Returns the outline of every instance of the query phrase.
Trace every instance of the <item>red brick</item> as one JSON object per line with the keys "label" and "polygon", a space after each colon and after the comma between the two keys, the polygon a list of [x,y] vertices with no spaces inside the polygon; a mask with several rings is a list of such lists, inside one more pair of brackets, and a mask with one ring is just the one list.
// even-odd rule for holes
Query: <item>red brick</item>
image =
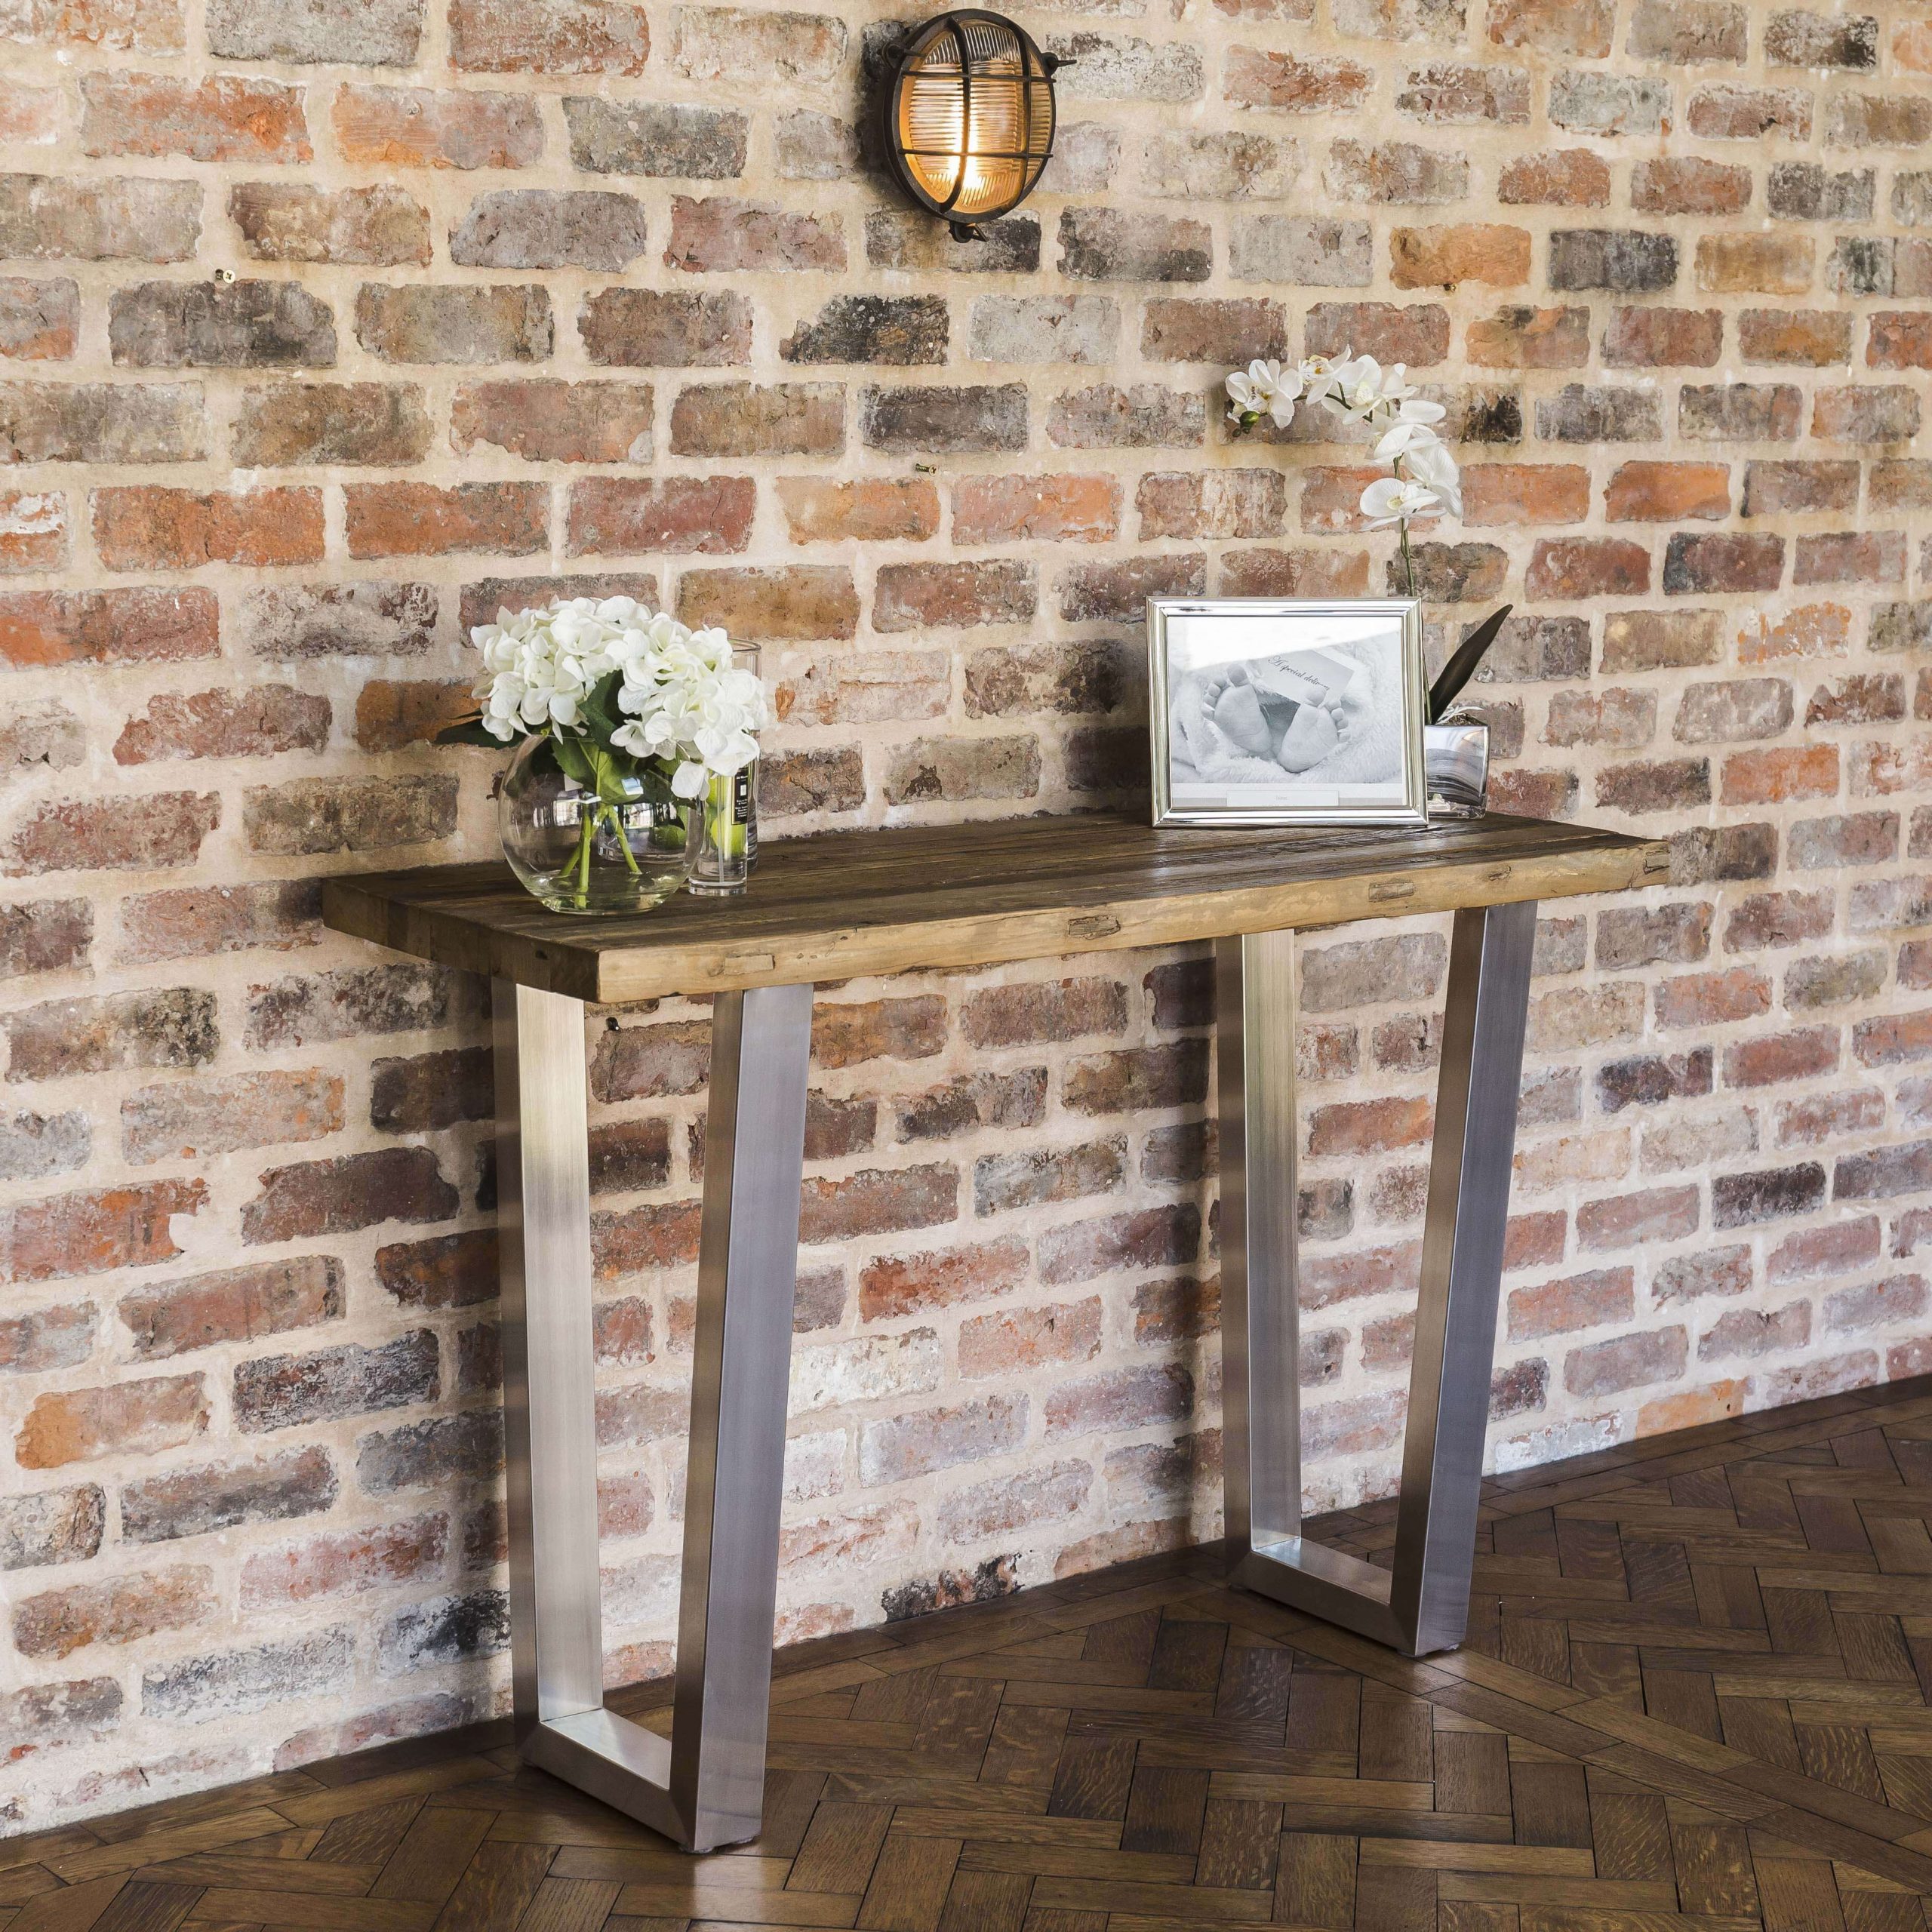
{"label": "red brick", "polygon": [[749,543],[756,500],[756,485],[749,478],[721,477],[645,478],[601,477],[580,481],[570,488],[568,538],[570,555],[675,552],[721,555],[743,550]]}
{"label": "red brick", "polygon": [[128,1330],[134,1353],[140,1360],[161,1359],[205,1346],[250,1340],[341,1318],[344,1307],[342,1266],[328,1257],[314,1256],[286,1262],[260,1263],[134,1289],[122,1297],[117,1312]]}
{"label": "red brick", "polygon": [[1471,526],[1558,525],[1583,521],[1589,513],[1589,472],[1580,466],[1516,463],[1470,464],[1463,470],[1465,509],[1463,521]]}
{"label": "red brick", "polygon": [[1305,353],[1335,355],[1352,349],[1356,355],[1370,355],[1386,363],[1400,361],[1411,368],[1428,367],[1446,360],[1451,341],[1448,310],[1438,305],[1424,304],[1404,306],[1377,302],[1346,303],[1323,302],[1311,306],[1305,318]]}
{"label": "red brick", "polygon": [[929,628],[957,628],[1026,621],[1033,617],[1038,598],[1033,567],[1014,561],[1002,561],[891,565],[881,566],[877,577],[872,619],[873,628],[881,633]]}
{"label": "red brick", "polygon": [[1361,597],[1367,594],[1371,557],[1367,551],[1309,548],[1291,550],[1251,547],[1223,553],[1217,585],[1219,593],[1227,596]]}
{"label": "red brick", "polygon": [[651,38],[645,8],[630,0],[453,0],[449,19],[451,66],[471,72],[635,75],[643,71],[650,52]]}
{"label": "red brick", "polygon": [[476,703],[467,681],[408,681],[371,678],[357,691],[355,728],[355,742],[361,749],[372,752],[393,751],[431,742],[441,730],[474,714]]}
{"label": "red brick", "polygon": [[1746,466],[1743,514],[1752,516],[1854,509],[1857,500],[1860,466],[1856,460],[1769,460],[1751,461]]}
{"label": "red brick", "polygon": [[155,1264],[175,1258],[181,1251],[171,1232],[171,1217],[195,1215],[207,1201],[208,1189],[202,1181],[177,1180],[76,1193],[19,1204],[0,1214],[0,1281],[20,1283],[63,1278]]}
{"label": "red brick", "polygon": [[460,454],[486,445],[530,460],[571,463],[641,463],[651,460],[654,392],[650,384],[618,381],[568,382],[548,379],[466,383],[458,386],[451,406],[451,446]]}
{"label": "red brick", "polygon": [[937,534],[940,502],[936,485],[922,478],[870,478],[847,481],[813,476],[780,478],[776,490],[792,543],[921,540]]}
{"label": "red brick", "polygon": [[121,1111],[123,1155],[137,1165],[164,1159],[205,1159],[236,1149],[319,1138],[340,1130],[344,1121],[341,1077],[319,1072],[265,1072],[204,1081],[176,1082],[140,1089],[122,1100]]}
{"label": "red brick", "polygon": [[1827,310],[1746,310],[1738,317],[1740,350],[1746,362],[1823,367],[1847,362],[1850,360],[1853,318],[1847,312]]}
{"label": "red brick", "polygon": [[841,1180],[808,1179],[804,1186],[799,1239],[808,1245],[943,1224],[957,1217],[959,1174],[949,1164],[929,1164],[899,1171],[861,1170]]}
{"label": "red brick", "polygon": [[1766,1279],[1773,1285],[1850,1272],[1876,1262],[1881,1251],[1881,1226],[1876,1217],[1869,1217],[1829,1226],[1807,1229],[1786,1236],[1768,1256]]}
{"label": "red brick", "polygon": [[192,694],[162,694],[150,700],[146,715],[130,719],[112,747],[115,763],[125,765],[181,758],[266,756],[296,751],[320,751],[327,743],[331,715],[328,700],[286,686],[269,685],[243,692],[217,690]]}
{"label": "red brick", "polygon": [[848,262],[841,219],[835,214],[822,217],[722,196],[698,199],[681,195],[672,196],[670,237],[663,258],[667,266],[691,272],[811,270],[843,272]]}
{"label": "red brick", "polygon": [[814,1008],[811,1029],[811,1054],[814,1064],[827,1069],[841,1069],[882,1059],[912,1062],[943,1052],[947,1038],[947,1004],[943,995],[922,995],[866,1002],[821,1001]]}
{"label": "red brick", "polygon": [[1748,168],[1693,157],[1640,160],[1632,170],[1630,205],[1640,211],[1671,214],[1721,215],[1738,213],[1749,203],[1752,178]]}
{"label": "red brick", "polygon": [[1761,749],[1734,754],[1724,760],[1720,795],[1724,804],[1763,804],[1836,795],[1839,780],[1839,755],[1836,747],[1828,744]]}
{"label": "red brick", "polygon": [[797,566],[687,571],[679,580],[677,614],[688,624],[717,626],[743,641],[851,638],[857,632],[859,605],[850,570],[844,566]]}
{"label": "red brick", "polygon": [[1114,540],[1118,531],[1121,488],[1118,478],[1106,475],[979,475],[961,479],[953,486],[952,539],[961,545],[1038,541],[1105,542]]}
{"label": "red brick", "polygon": [[1807,1080],[1838,1069],[1839,1046],[1836,1026],[1814,1026],[1796,1034],[1768,1034],[1755,1039],[1745,1039],[1724,1050],[1724,1078],[1726,1085],[1743,1088],[1775,1085],[1782,1080]]}
{"label": "red brick", "polygon": [[1838,655],[1848,647],[1852,614],[1843,605],[1829,603],[1798,607],[1775,623],[1761,614],[1747,619],[1739,638],[1739,661],[1747,665],[1786,658]]}
{"label": "red brick", "polygon": [[168,1632],[187,1629],[211,1619],[220,1607],[211,1570],[201,1565],[180,1565],[160,1571],[133,1573],[46,1592],[19,1600],[12,1617],[14,1643],[23,1656],[59,1660],[92,1644],[125,1644]]}
{"label": "red brick", "polygon": [[0,357],[29,361],[60,361],[72,357],[78,343],[78,294],[77,285],[69,278],[45,281],[0,275]]}
{"label": "red brick", "polygon": [[1575,368],[1584,367],[1590,359],[1589,312],[1586,307],[1567,306],[1555,308],[1510,306],[1500,309],[1488,319],[1469,322],[1465,332],[1466,352],[1469,361],[1477,366],[1509,368]]}
{"label": "red brick", "polygon": [[1629,1321],[1635,1317],[1634,1273],[1628,1266],[1591,1272],[1510,1292],[1507,1307],[1507,1336],[1511,1343],[1527,1340],[1613,1321]]}
{"label": "red brick", "polygon": [[866,1321],[887,1318],[957,1303],[994,1298],[1017,1287],[1026,1278],[1029,1256],[1024,1242],[1008,1240],[902,1257],[887,1257],[867,1264],[860,1276],[860,1313]]}
{"label": "red brick", "polygon": [[1321,1309],[1338,1301],[1398,1291],[1414,1294],[1420,1276],[1421,1244],[1414,1241],[1346,1255],[1305,1258],[1301,1268],[1303,1308]]}
{"label": "red brick", "polygon": [[1605,331],[1603,352],[1604,365],[1612,368],[1681,367],[1709,368],[1717,365],[1722,349],[1723,318],[1721,311],[1627,307],[1614,309]]}
{"label": "red brick", "polygon": [[1564,1384],[1571,1394],[1587,1398],[1614,1394],[1645,1384],[1676,1380],[1682,1376],[1687,1361],[1687,1333],[1681,1325],[1617,1337],[1571,1351],[1565,1358]]}
{"label": "red brick", "polygon": [[1224,67],[1224,97],[1238,105],[1287,112],[1312,113],[1349,109],[1361,105],[1374,82],[1371,70],[1354,61],[1340,59],[1301,60],[1292,55],[1237,45],[1229,48]]}
{"label": "red brick", "polygon": [[548,488],[540,483],[470,483],[445,487],[401,481],[349,486],[346,494],[346,536],[350,555],[359,558],[474,553],[519,555],[542,549],[547,542]]}
{"label": "red brick", "polygon": [[1760,1015],[1770,1009],[1771,990],[1769,981],[1753,969],[1738,967],[1721,972],[1687,975],[1660,983],[1654,991],[1657,1024],[1663,1028],[1730,1023]]}
{"label": "red brick", "polygon": [[1791,295],[1801,294],[1810,290],[1815,269],[1815,243],[1809,235],[1783,233],[1706,234],[1698,239],[1694,260],[1694,283],[1700,291],[1718,293],[1752,292]]}
{"label": "red brick", "polygon": [[700,1203],[692,1201],[648,1204],[620,1213],[592,1214],[592,1254],[596,1279],[614,1280],[648,1269],[691,1264],[698,1259]]}
{"label": "red brick", "polygon": [[57,570],[67,565],[70,548],[69,510],[66,497],[60,492],[0,491],[0,573],[22,573]]}
{"label": "red brick", "polygon": [[1799,536],[1794,541],[1793,586],[1829,583],[1903,583],[1906,573],[1906,547],[1904,532],[1869,531]]}
{"label": "red brick", "polygon": [[247,1244],[306,1238],[349,1231],[395,1219],[417,1223],[448,1218],[460,1204],[457,1192],[443,1178],[435,1154],[423,1147],[398,1147],[270,1169],[261,1177],[260,1192],[242,1207],[242,1237]]}
{"label": "red brick", "polygon": [[1171,1364],[1118,1369],[1080,1380],[1060,1383],[1049,1392],[1045,1407],[1045,1429],[1049,1440],[1070,1435],[1109,1432],[1184,1420],[1193,1413],[1193,1380],[1186,1368]]}
{"label": "red brick", "polygon": [[1500,287],[1519,287],[1530,279],[1531,238],[1527,230],[1512,226],[1484,224],[1464,224],[1440,227],[1395,229],[1390,240],[1392,282],[1396,288],[1454,288],[1466,281]]}
{"label": "red brick", "polygon": [[[1299,515],[1302,530],[1312,534],[1336,534],[1363,531],[1367,521],[1359,506],[1365,488],[1387,473],[1376,466],[1336,466],[1317,464],[1302,468]],[[1418,518],[1418,524],[1435,521]]]}
{"label": "red brick", "polygon": [[1611,54],[1615,10],[1610,0],[1494,0],[1486,13],[1486,29],[1489,38],[1500,45],[1531,48],[1545,54],[1601,58]]}
{"label": "red brick", "polygon": [[215,561],[255,567],[318,561],[323,556],[323,493],[315,488],[284,488],[206,494],[153,486],[123,486],[97,490],[94,497],[94,537],[103,562],[114,569],[190,569]]}
{"label": "red brick", "polygon": [[94,72],[83,77],[82,147],[91,155],[180,156],[203,162],[301,163],[313,160],[304,114],[304,89],[265,79],[223,75],[193,82],[161,75]]}
{"label": "red brick", "polygon": [[537,102],[531,97],[470,90],[446,91],[345,82],[337,90],[332,110],[333,130],[344,162],[359,168],[514,168],[529,165],[541,155],[544,136]]}
{"label": "red brick", "polygon": [[1651,555],[1644,546],[1620,539],[1579,538],[1538,540],[1524,580],[1528,595],[1540,601],[1569,601],[1591,597],[1647,595],[1651,587]]}
{"label": "red brick", "polygon": [[1663,584],[1666,595],[1736,592],[1764,592],[1777,589],[1782,577],[1785,542],[1781,537],[1725,534],[1703,535],[1678,532],[1672,537],[1667,548]]}
{"label": "red brick", "polygon": [[1103,1303],[1098,1296],[1071,1304],[1021,1309],[974,1318],[961,1323],[958,1338],[959,1372],[963,1377],[976,1377],[1016,1374],[1048,1364],[1084,1361],[1098,1353],[1101,1345]]}
{"label": "red brick", "polygon": [[1433,1107],[1427,1100],[1390,1098],[1332,1104],[1315,1109],[1309,1121],[1309,1152],[1313,1156],[1364,1155],[1428,1143],[1433,1128]]}
{"label": "red brick", "polygon": [[1503,164],[1498,177],[1498,199],[1505,205],[1605,207],[1610,202],[1611,175],[1607,163],[1593,152],[1573,149],[1510,158]]}
{"label": "red brick", "polygon": [[211,1409],[202,1377],[184,1375],[42,1394],[29,1407],[14,1438],[16,1459],[23,1469],[44,1469],[114,1455],[140,1457],[189,1442],[207,1430]]}
{"label": "red brick", "polygon": [[324,1598],[385,1588],[440,1574],[448,1546],[448,1518],[439,1512],[390,1523],[327,1533],[306,1541],[251,1555],[242,1569],[240,1601],[245,1609],[268,1610]]}
{"label": "red brick", "polygon": [[1609,521],[1678,521],[1689,518],[1721,521],[1730,515],[1729,469],[1723,464],[1640,460],[1624,463],[1612,474],[1605,491],[1605,515]]}

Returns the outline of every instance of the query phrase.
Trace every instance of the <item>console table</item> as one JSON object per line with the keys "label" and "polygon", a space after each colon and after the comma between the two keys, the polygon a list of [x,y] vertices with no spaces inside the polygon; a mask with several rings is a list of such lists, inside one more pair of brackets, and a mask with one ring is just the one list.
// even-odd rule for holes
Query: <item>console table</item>
{"label": "console table", "polygon": [[[681,896],[647,916],[577,920],[546,912],[497,864],[330,878],[323,912],[334,929],[493,980],[515,1716],[523,1756],[696,1851],[754,1838],[761,1818],[814,982],[1204,940],[1217,943],[1226,1524],[1240,1583],[1416,1656],[1460,1642],[1466,1617],[1537,900],[1662,883],[1667,848],[1603,830],[1502,816],[1426,829],[1191,830],[1101,815],[861,832],[765,844],[747,895],[719,902]],[[1300,1536],[1293,930],[1440,910],[1454,912],[1396,1545],[1387,1571]],[[669,1741],[604,1708],[596,1494],[584,1009],[683,994],[711,995],[713,1028],[673,1725]]]}

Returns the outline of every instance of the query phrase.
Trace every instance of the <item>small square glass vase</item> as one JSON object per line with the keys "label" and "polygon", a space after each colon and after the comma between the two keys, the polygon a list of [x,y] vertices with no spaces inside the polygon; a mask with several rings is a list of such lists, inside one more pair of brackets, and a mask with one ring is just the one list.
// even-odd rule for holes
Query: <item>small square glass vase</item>
{"label": "small square glass vase", "polygon": [[1423,727],[1427,813],[1431,821],[1478,818],[1486,812],[1490,745],[1489,727],[1484,721],[1469,717],[1455,717]]}

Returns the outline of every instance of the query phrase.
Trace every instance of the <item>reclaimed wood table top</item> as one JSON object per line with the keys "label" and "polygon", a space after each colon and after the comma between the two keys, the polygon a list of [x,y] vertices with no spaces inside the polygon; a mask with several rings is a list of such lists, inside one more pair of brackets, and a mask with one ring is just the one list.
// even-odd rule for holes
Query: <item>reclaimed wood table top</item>
{"label": "reclaimed wood table top", "polygon": [[857,831],[765,842],[746,894],[717,900],[681,894],[648,915],[579,918],[551,912],[526,894],[500,862],[331,878],[324,883],[324,919],[330,927],[411,955],[601,1004],[921,969],[948,969],[1486,905],[1614,891],[1665,881],[1668,845],[1607,830],[1500,814],[1422,829],[1157,829],[1121,814],[1093,814]]}

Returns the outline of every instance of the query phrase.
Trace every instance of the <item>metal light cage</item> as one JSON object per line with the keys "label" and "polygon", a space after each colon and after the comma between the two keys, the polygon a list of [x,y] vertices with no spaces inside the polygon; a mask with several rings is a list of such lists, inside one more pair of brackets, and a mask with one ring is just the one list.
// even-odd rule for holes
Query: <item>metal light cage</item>
{"label": "metal light cage", "polygon": [[998,217],[1017,205],[1034,188],[1051,152],[1056,121],[1052,74],[1061,62],[1041,52],[1023,29],[1004,16],[968,9],[940,15],[921,28],[903,57],[885,103],[886,144],[903,184],[918,205],[950,222],[956,235],[971,239],[979,222]]}

